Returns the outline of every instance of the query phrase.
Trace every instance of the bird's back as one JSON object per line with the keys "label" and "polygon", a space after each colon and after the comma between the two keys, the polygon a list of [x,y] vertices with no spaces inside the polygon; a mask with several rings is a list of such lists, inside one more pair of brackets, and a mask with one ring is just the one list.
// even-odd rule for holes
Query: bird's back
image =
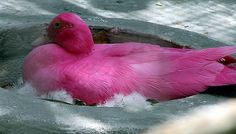
{"label": "bird's back", "polygon": [[[208,86],[223,85],[226,83],[220,83],[214,82],[220,73],[226,66],[216,61],[220,58],[235,52],[235,47],[229,47],[201,50],[162,48],[157,45],[144,44],[143,43],[130,43],[125,43],[109,45],[95,45],[94,50],[87,55],[81,56],[76,56],[72,54],[68,54],[65,50],[55,45],[41,46],[46,48],[44,49],[35,49],[26,59],[24,66],[24,75],[27,80],[31,81],[36,88],[45,91],[64,89],[74,97],[88,103],[86,104],[102,103],[116,94],[122,94],[127,95],[136,91],[148,99],[153,99],[162,101],[196,94],[205,90]],[[236,79],[232,79],[231,83],[236,83]],[[42,62],[37,62],[34,64],[33,60],[39,61],[42,60]],[[55,49],[52,51],[48,48]],[[34,71],[29,71],[30,69]]]}

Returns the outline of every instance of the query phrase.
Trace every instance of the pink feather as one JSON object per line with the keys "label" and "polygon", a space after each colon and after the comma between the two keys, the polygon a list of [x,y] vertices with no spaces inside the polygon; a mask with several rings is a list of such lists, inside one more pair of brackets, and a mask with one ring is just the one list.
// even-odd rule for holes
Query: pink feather
{"label": "pink feather", "polygon": [[[206,90],[208,86],[217,86],[231,84],[236,84],[236,68],[217,62],[221,58],[236,53],[236,46],[229,46],[199,50],[186,49],[164,48],[157,45],[152,45],[144,43],[136,43],[132,42],[115,44],[93,44],[91,34],[85,22],[77,15],[70,13],[63,13],[56,17],[51,23],[48,30],[50,39],[51,37],[54,43],[42,45],[34,49],[25,59],[23,67],[23,77],[25,81],[31,83],[37,90],[39,94],[41,94],[56,90],[66,90],[74,98],[84,101],[87,105],[102,103],[116,94],[122,94],[127,95],[133,92],[137,92],[149,99],[154,99],[159,101],[163,101],[188,96],[193,95]],[[54,28],[54,24],[60,22],[63,29]],[[69,28],[69,25],[74,26]]]}

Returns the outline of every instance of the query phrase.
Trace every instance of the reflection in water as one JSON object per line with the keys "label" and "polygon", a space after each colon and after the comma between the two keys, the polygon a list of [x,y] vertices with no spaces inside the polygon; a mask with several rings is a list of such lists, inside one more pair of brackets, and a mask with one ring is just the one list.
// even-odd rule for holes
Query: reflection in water
{"label": "reflection in water", "polygon": [[10,109],[5,109],[7,108],[0,107],[0,117],[5,115],[10,114]]}
{"label": "reflection in water", "polygon": [[151,129],[147,132],[143,134],[235,134],[236,122],[235,124],[236,118],[236,100],[232,100],[230,101],[229,101],[213,105],[207,105],[195,108],[196,109],[192,110],[186,115],[182,117],[178,117],[177,116],[175,120],[170,120],[161,125],[158,125],[158,126]]}
{"label": "reflection in water", "polygon": [[105,132],[111,129],[111,127],[107,124],[104,123],[99,120],[98,120],[91,118],[82,116],[77,113],[73,111],[68,110],[70,109],[63,108],[56,104],[52,103],[50,103],[49,106],[51,110],[54,114],[55,118],[57,124],[65,126],[65,128],[64,129],[68,130],[66,131],[78,132],[82,129],[86,129],[93,130],[100,132]]}

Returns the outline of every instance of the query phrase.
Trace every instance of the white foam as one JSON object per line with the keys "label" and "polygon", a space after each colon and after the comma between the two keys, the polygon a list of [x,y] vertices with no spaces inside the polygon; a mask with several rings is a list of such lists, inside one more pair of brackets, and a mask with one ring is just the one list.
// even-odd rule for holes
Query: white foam
{"label": "white foam", "polygon": [[112,97],[112,98],[108,100],[103,104],[97,105],[100,107],[120,107],[124,108],[128,111],[133,112],[135,112],[143,110],[150,110],[151,108],[151,103],[147,101],[145,97],[136,92],[133,93],[129,95],[125,96],[121,94],[117,94]]}
{"label": "white foam", "polygon": [[[151,106],[151,103],[147,101],[145,97],[136,92],[126,96],[121,94],[117,94],[113,97],[105,102],[104,104],[99,104],[98,107],[121,107],[128,111],[134,112],[144,110],[150,110]],[[38,96],[36,89],[30,84],[29,83],[25,83],[20,87],[14,89],[18,94],[32,96],[36,96],[40,98],[51,100],[59,101],[64,102],[71,104],[74,104],[74,99],[70,96],[72,95],[68,94],[65,90],[58,90],[52,91],[42,95]]]}
{"label": "white foam", "polygon": [[38,95],[36,90],[31,84],[27,83],[24,84],[20,87],[15,87],[13,90],[17,93],[22,95],[35,96],[39,97],[40,98],[52,100],[60,101],[68,103],[73,104],[73,98],[64,90],[58,90],[49,92],[45,94],[43,94],[39,96]]}

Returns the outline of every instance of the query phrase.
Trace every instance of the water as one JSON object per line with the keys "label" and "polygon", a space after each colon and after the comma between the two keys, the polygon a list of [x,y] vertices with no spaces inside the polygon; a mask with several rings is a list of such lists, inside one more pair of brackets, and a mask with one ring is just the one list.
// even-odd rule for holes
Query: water
{"label": "water", "polygon": [[[108,100],[103,104],[99,104],[96,106],[101,107],[121,107],[130,112],[135,112],[143,110],[151,110],[152,106],[150,102],[148,102],[146,98],[138,93],[136,92],[126,96],[122,94],[115,94],[112,98]],[[41,99],[53,101],[66,103],[71,104],[75,104],[75,102],[73,98],[64,90],[62,89],[55,91],[50,92],[38,96],[37,93],[36,89],[30,84],[28,83],[26,83],[21,86],[17,86],[13,88],[13,91],[19,94],[24,95],[33,96],[37,97]]]}
{"label": "water", "polygon": [[136,92],[133,93],[127,96],[121,95],[123,94],[115,94],[114,97],[113,97],[105,102],[105,104],[101,104],[97,106],[104,107],[121,107],[125,108],[125,110],[129,111],[134,112],[142,110],[150,110],[152,106],[150,102],[146,101],[146,98],[138,93]]}

